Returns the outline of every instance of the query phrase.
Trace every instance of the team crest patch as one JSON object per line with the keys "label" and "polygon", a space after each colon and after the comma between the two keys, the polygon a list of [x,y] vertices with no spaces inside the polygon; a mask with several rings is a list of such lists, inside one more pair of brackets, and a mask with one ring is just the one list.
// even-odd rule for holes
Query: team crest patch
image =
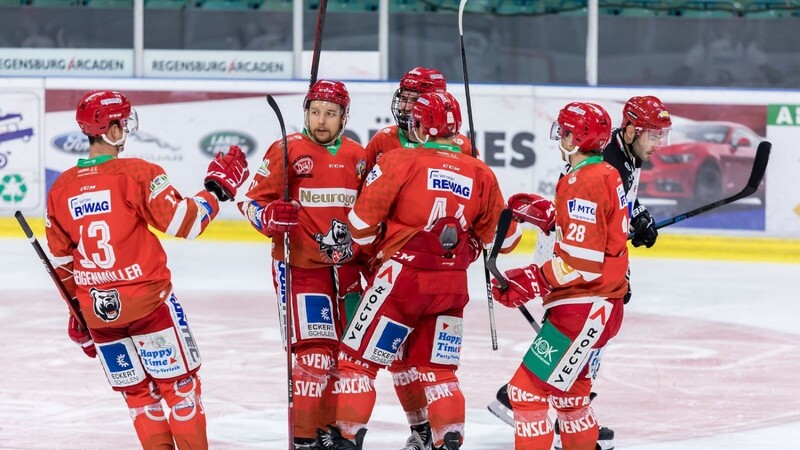
{"label": "team crest patch", "polygon": [[270,159],[266,159],[264,160],[263,160],[257,171],[257,174],[262,175],[260,176],[268,177],[270,173],[268,167],[270,163]]}
{"label": "team crest patch", "polygon": [[118,291],[116,289],[106,290],[99,290],[95,288],[91,288],[89,292],[93,302],[93,309],[96,316],[105,322],[113,322],[119,318],[121,311],[121,304]]}
{"label": "team crest patch", "polygon": [[366,169],[366,162],[363,158],[357,163],[356,168],[357,176],[359,180],[361,180],[363,176]]}
{"label": "team crest patch", "polygon": [[155,198],[163,191],[170,186],[170,182],[168,176],[165,174],[160,174],[153,179],[150,184],[150,198],[151,200]]}
{"label": "team crest patch", "polygon": [[313,167],[313,159],[308,155],[302,155],[293,161],[292,167],[296,175],[307,175],[312,171]]}
{"label": "team crest patch", "polygon": [[314,239],[319,245],[319,250],[323,257],[334,263],[340,263],[345,261],[353,256],[353,251],[352,246],[353,242],[351,234],[346,223],[340,221],[332,218],[331,227],[325,235],[318,233],[314,235]]}

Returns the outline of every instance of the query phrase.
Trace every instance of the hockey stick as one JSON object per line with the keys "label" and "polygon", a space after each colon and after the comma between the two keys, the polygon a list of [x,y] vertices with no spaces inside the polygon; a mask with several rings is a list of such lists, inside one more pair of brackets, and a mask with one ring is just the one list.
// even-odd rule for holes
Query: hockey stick
{"label": "hockey stick", "polygon": [[[477,159],[478,153],[475,144],[475,133],[474,128],[470,94],[464,41],[463,34],[463,14],[465,5],[468,0],[461,0],[459,7],[458,20],[460,39],[461,54],[467,109],[470,137],[470,141],[472,148],[473,154]],[[493,305],[492,288],[489,270],[487,266],[487,251],[483,249],[484,270],[489,314],[492,349],[497,350],[498,348],[496,324]]]}
{"label": "hockey stick", "polygon": [[[289,450],[294,450],[294,416],[293,393],[293,362],[292,351],[293,327],[290,258],[290,243],[289,232],[285,232],[283,237],[284,247],[284,261],[285,279],[284,283],[285,289],[284,296],[286,312],[285,317],[286,341],[287,368],[288,386],[288,424]],[[274,99],[271,95],[267,95],[266,99],[276,115],[281,129],[283,151],[284,181],[284,188],[283,197],[284,201],[290,201],[289,175],[290,175],[287,136],[284,121],[279,107]]]}
{"label": "hockey stick", "polygon": [[[498,255],[513,218],[512,209],[506,208],[501,213],[498,222],[495,237],[489,257],[486,260],[486,267],[488,271],[492,273],[497,280],[501,290],[505,291],[508,287],[508,283],[503,274],[496,266],[496,259]],[[529,323],[538,334],[540,327],[533,316],[523,304],[517,307]],[[490,308],[493,308],[490,302]]]}
{"label": "hockey stick", "polygon": [[327,0],[320,0],[318,14],[314,45],[313,52],[309,87],[312,87],[316,83],[318,74],[321,51],[321,44],[324,27],[327,5]]}
{"label": "hockey stick", "polygon": [[80,307],[77,300],[71,296],[56,272],[40,243],[38,241],[24,216],[21,211],[15,211],[15,217],[19,224],[41,261],[68,307],[70,314],[78,321],[84,330],[88,329],[85,320],[80,311]]}
{"label": "hockey stick", "polygon": [[[655,229],[659,229],[682,221],[736,201],[749,196],[756,192],[765,174],[769,159],[772,144],[768,141],[762,141],[758,146],[748,182],[742,190],[736,194],[720,200],[710,203],[674,217],[660,221],[655,224]],[[632,239],[635,233],[630,233],[627,239]]]}

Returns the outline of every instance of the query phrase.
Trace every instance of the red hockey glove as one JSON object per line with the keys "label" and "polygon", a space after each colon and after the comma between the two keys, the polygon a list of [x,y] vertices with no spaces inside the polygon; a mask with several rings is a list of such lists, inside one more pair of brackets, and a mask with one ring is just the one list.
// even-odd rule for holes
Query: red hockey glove
{"label": "red hockey glove", "polygon": [[71,340],[81,347],[84,353],[91,358],[96,358],[97,352],[93,340],[90,334],[74,317],[70,315],[68,325],[68,334]]}
{"label": "red hockey glove", "polygon": [[263,210],[261,218],[261,222],[269,234],[273,234],[281,232],[289,232],[297,224],[299,212],[299,206],[295,203],[291,201],[275,200],[268,204]]}
{"label": "red hockey glove", "polygon": [[231,145],[228,151],[225,155],[219,152],[209,165],[207,174],[204,181],[204,185],[207,190],[212,193],[221,201],[233,200],[236,196],[237,190],[249,176],[249,170],[244,152],[237,146]]}
{"label": "red hockey glove", "polygon": [[539,195],[520,193],[510,197],[507,203],[508,208],[512,210],[514,218],[519,221],[530,223],[538,227],[547,234],[555,228],[555,209],[553,203]]}
{"label": "red hockey glove", "polygon": [[505,272],[505,277],[508,283],[508,289],[504,290],[501,289],[497,280],[492,280],[492,294],[495,300],[507,307],[519,307],[531,299],[538,297],[543,297],[547,295],[551,292],[551,288],[541,272],[540,268],[535,265],[530,265],[522,268],[512,269]]}

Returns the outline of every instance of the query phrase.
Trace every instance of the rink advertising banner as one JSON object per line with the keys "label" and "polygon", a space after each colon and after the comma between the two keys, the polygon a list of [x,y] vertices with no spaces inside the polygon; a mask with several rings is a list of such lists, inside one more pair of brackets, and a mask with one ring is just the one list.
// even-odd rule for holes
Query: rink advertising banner
{"label": "rink advertising banner", "polygon": [[144,77],[209,78],[287,79],[293,76],[293,57],[292,52],[268,51],[231,51],[189,50],[145,50],[144,55]]}
{"label": "rink advertising banner", "polygon": [[12,89],[0,88],[0,212],[11,213],[16,210],[30,210],[39,208],[43,201],[43,162],[41,153],[42,117],[42,109],[43,89]]}
{"label": "rink advertising banner", "polygon": [[[674,123],[671,146],[661,149],[643,169],[638,197],[658,220],[668,218],[708,201],[719,199],[741,189],[749,174],[756,145],[766,137],[773,141],[773,152],[764,187],[751,197],[672,226],[671,230],[682,227],[724,230],[735,234],[737,230],[768,231],[767,235],[800,236],[800,199],[785,185],[800,172],[800,160],[793,151],[800,135],[795,104],[800,106],[800,94],[780,93],[787,104],[783,111],[775,100],[768,109],[763,93],[745,92],[728,93],[666,89],[654,91],[668,106]],[[185,195],[192,195],[202,188],[202,178],[212,155],[237,144],[246,152],[252,174],[256,171],[269,144],[281,138],[278,123],[263,94],[274,94],[285,119],[288,134],[303,129],[303,100],[307,87],[306,82],[175,80],[108,80],[102,86],[122,90],[138,110],[141,130],[129,139],[122,157],[145,158],[164,167],[176,187]],[[549,140],[549,129],[560,108],[575,99],[597,102],[608,110],[615,125],[619,125],[623,105],[630,96],[646,94],[636,89],[609,88],[605,89],[477,85],[471,90],[477,146],[482,160],[495,172],[506,197],[519,192],[535,192],[551,199],[563,164],[556,142]],[[80,133],[74,120],[74,105],[87,90],[97,86],[95,80],[55,79],[47,80],[45,115],[40,134],[48,183],[88,153],[88,140]],[[347,82],[351,98],[350,116],[345,135],[365,145],[374,134],[395,123],[390,109],[397,83]],[[465,105],[463,87],[456,83],[449,88],[460,102]],[[222,218],[241,219],[233,208],[222,208]],[[468,133],[466,108],[462,108],[463,120],[462,133]],[[0,141],[0,154],[7,147]]]}
{"label": "rink advertising banner", "polygon": [[74,49],[28,48],[0,48],[0,76],[63,76],[86,77],[129,77],[133,75],[133,49]]}
{"label": "rink advertising banner", "polygon": [[767,179],[767,200],[770,207],[771,215],[767,230],[771,234],[781,236],[800,236],[800,190],[797,179],[800,174],[800,103],[795,104],[772,104],[768,106],[767,136],[773,143],[773,147]]}

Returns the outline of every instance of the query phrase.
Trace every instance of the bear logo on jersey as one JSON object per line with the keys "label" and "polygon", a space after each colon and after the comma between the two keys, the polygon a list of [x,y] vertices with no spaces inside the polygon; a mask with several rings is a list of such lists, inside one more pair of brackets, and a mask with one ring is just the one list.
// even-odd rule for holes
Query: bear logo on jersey
{"label": "bear logo on jersey", "polygon": [[331,222],[331,227],[325,235],[318,233],[314,235],[314,239],[319,245],[320,253],[326,258],[335,264],[340,263],[345,261],[353,256],[353,251],[352,246],[353,242],[351,234],[346,223],[340,221],[334,218]]}
{"label": "bear logo on jersey", "polygon": [[90,294],[93,300],[93,308],[96,316],[105,322],[112,322],[118,319],[121,312],[121,304],[118,291],[114,289],[108,291],[91,288],[90,290]]}

